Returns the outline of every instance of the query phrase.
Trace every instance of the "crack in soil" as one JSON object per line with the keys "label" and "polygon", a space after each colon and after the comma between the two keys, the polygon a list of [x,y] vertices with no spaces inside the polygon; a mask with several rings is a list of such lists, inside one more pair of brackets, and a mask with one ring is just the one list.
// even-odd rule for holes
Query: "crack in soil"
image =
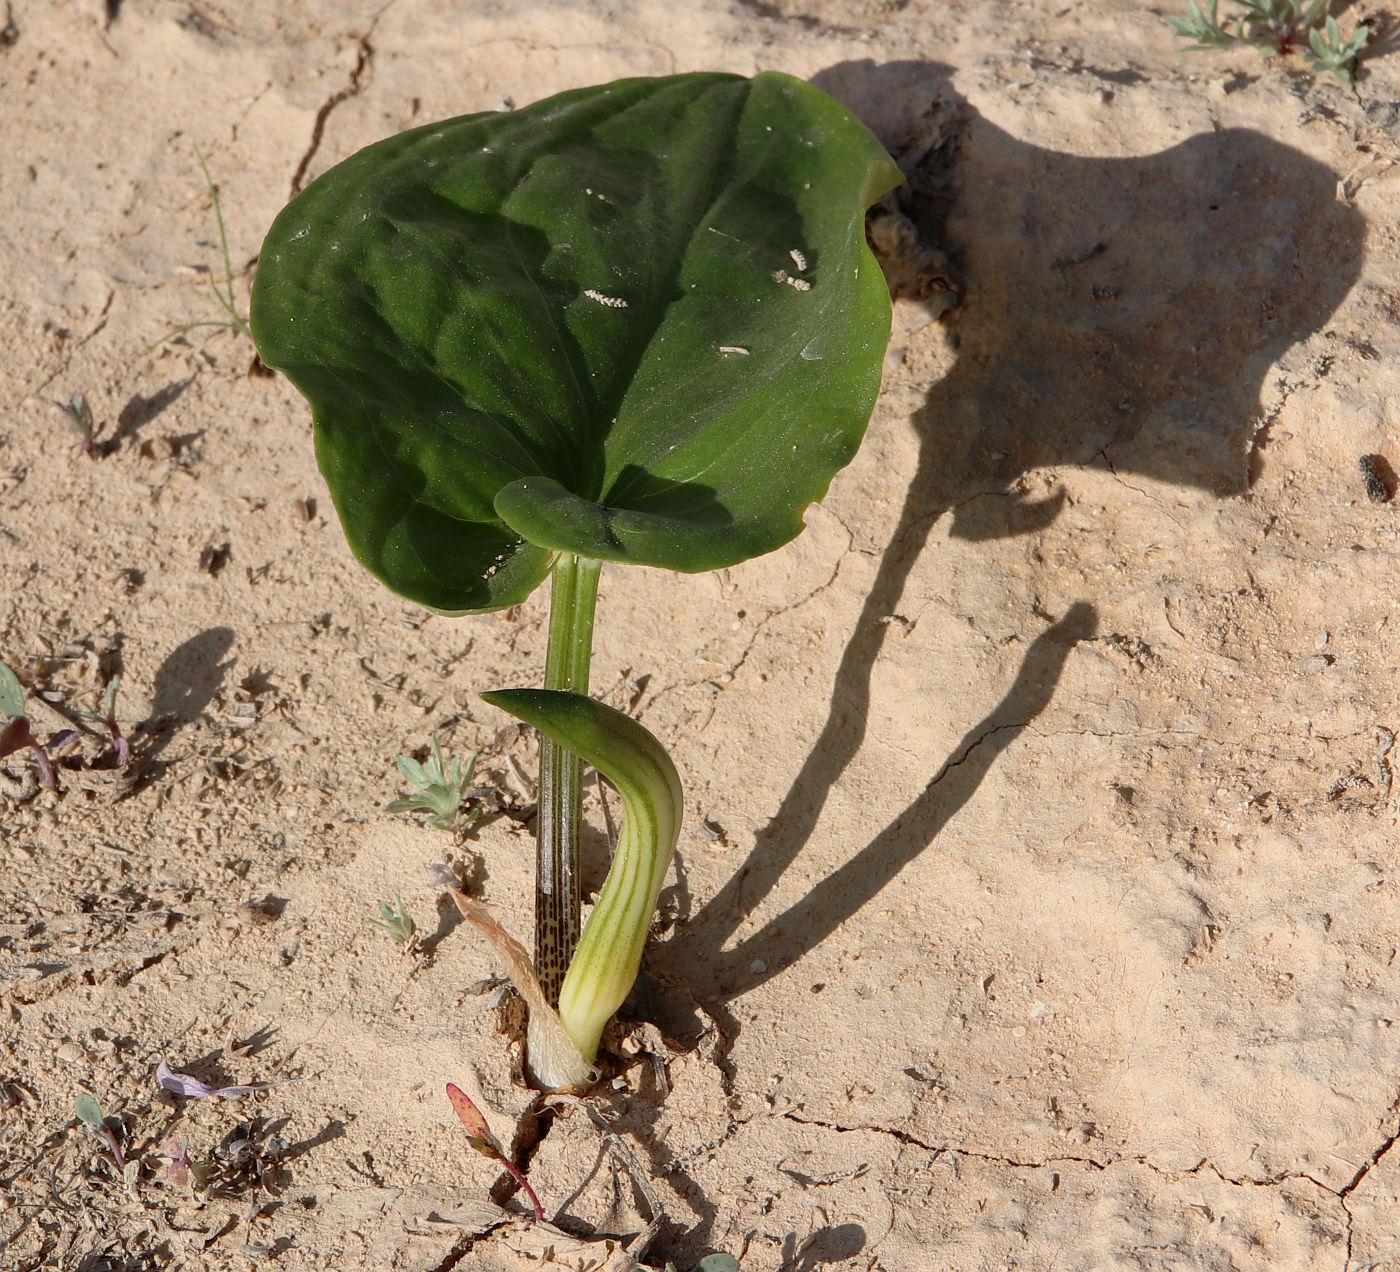
{"label": "crack in soil", "polygon": [[1006,731],[1023,731],[1029,728],[1029,722],[1012,722],[992,726],[985,730],[964,747],[961,753],[949,759],[926,785],[925,790],[931,789],[945,779],[952,770],[964,764],[979,747],[995,734]]}
{"label": "crack in soil", "polygon": [[1339,1198],[1346,1199],[1363,1181],[1369,1173],[1387,1154],[1400,1138],[1400,1131],[1390,1134],[1359,1169],[1351,1181],[1335,1191]]}
{"label": "crack in soil", "polygon": [[737,660],[729,669],[730,675],[737,678],[738,671],[744,666],[762,631],[770,622],[806,605],[835,584],[839,578],[844,560],[855,552],[853,535],[843,524],[842,529],[847,533],[847,544],[834,563],[829,577],[802,597],[765,615],[755,626],[750,638]]}
{"label": "crack in soil", "polygon": [[[357,60],[346,85],[323,103],[316,115],[309,144],[299,163],[291,180],[290,197],[294,197],[301,192],[307,171],[322,143],[327,120],[332,111],[345,101],[359,94],[367,85],[363,78],[365,71],[372,68],[373,50],[370,40],[374,27],[373,22],[369,32],[358,38]],[[384,10],[374,18],[376,22]]]}
{"label": "crack in soil", "polygon": [[[793,602],[767,612],[755,625],[749,639],[736,660],[723,670],[731,678],[726,684],[720,684],[710,676],[672,683],[661,687],[634,714],[639,720],[661,700],[670,694],[704,684],[715,684],[721,692],[732,685],[754,649],[764,628],[777,619],[806,605],[837,583],[844,562],[850,555],[860,555],[861,551],[855,547],[853,537],[844,524],[838,522],[847,535],[848,543],[838,556],[827,579]],[[694,732],[703,733],[709,722],[707,718],[705,725]]]}
{"label": "crack in soil", "polygon": [[890,1137],[906,1147],[918,1148],[940,1157],[946,1155],[964,1157],[995,1164],[1028,1169],[1052,1169],[1055,1165],[1067,1163],[1080,1164],[1102,1171],[1120,1162],[1143,1160],[1135,1158],[1120,1158],[1103,1161],[1094,1158],[1069,1155],[1048,1158],[1043,1161],[1027,1161],[946,1145],[940,1145],[927,1142],[908,1132],[893,1127],[864,1124],[849,1126],[798,1115],[796,1108],[783,1111],[779,1116],[802,1125],[813,1126],[841,1133],[870,1132]]}
{"label": "crack in soil", "polygon": [[[77,958],[61,970],[50,973],[39,980],[15,986],[8,991],[8,999],[17,1006],[24,1007],[34,1006],[76,987],[98,988],[110,981],[124,988],[137,976],[171,956],[183,953],[196,942],[192,940],[184,945],[173,945],[169,948],[147,956],[135,965],[102,967],[91,965],[81,965]],[[83,954],[90,955],[96,951],[81,951],[79,957]]]}
{"label": "crack in soil", "polygon": [[866,1125],[849,1127],[810,1118],[802,1118],[789,1109],[782,1116],[801,1124],[817,1126],[838,1132],[867,1131],[889,1136],[902,1144],[929,1152],[936,1158],[947,1156],[966,1158],[1011,1168],[1042,1170],[1065,1164],[1079,1164],[1100,1172],[1124,1165],[1138,1165],[1171,1181],[1208,1172],[1223,1183],[1238,1188],[1273,1188],[1290,1181],[1304,1181],[1336,1199],[1344,1217],[1343,1226],[1346,1244],[1343,1272],[1352,1266],[1354,1240],[1353,1217],[1346,1203],[1346,1195],[1400,1137],[1400,1133],[1391,1136],[1351,1183],[1338,1191],[1304,1172],[1285,1172],[1262,1179],[1236,1178],[1225,1174],[1207,1158],[1190,1169],[1174,1170],[1159,1166],[1143,1155],[1121,1155],[1102,1160],[1069,1154],[1038,1160],[1025,1160],[946,1145],[931,1144],[894,1128]]}
{"label": "crack in soil", "polygon": [[1083,1165],[1100,1172],[1124,1165],[1138,1165],[1169,1180],[1209,1173],[1227,1185],[1240,1188],[1276,1187],[1291,1181],[1304,1181],[1341,1201],[1400,1137],[1400,1133],[1393,1135],[1351,1183],[1338,1190],[1304,1172],[1287,1171],[1259,1179],[1226,1175],[1207,1157],[1191,1168],[1175,1169],[1159,1166],[1143,1154],[1125,1154],[1102,1159],[1071,1154],[1057,1155],[1038,1160],[1017,1158],[945,1144],[932,1143],[897,1128],[865,1124],[849,1126],[798,1115],[798,1109],[783,1110],[780,1116],[792,1121],[841,1133],[870,1132],[891,1137],[903,1145],[927,1151],[935,1156],[956,1156],[1019,1169],[1051,1169],[1064,1164]]}
{"label": "crack in soil", "polygon": [[478,1240],[493,1233],[497,1228],[492,1227],[485,1233],[476,1235],[466,1234],[457,1239],[442,1258],[429,1272],[452,1272],[466,1255],[471,1252]]}

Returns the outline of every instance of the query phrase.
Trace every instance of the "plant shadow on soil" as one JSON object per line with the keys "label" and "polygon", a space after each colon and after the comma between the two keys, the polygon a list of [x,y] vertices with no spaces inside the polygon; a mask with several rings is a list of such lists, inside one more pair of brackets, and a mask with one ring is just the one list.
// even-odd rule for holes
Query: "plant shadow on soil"
{"label": "plant shadow on soil", "polygon": [[150,718],[136,726],[135,737],[143,770],[148,781],[158,768],[158,759],[180,726],[196,721],[217,695],[234,661],[221,661],[233,645],[234,631],[218,625],[189,638],[168,655],[156,673]]}
{"label": "plant shadow on soil", "polygon": [[966,804],[995,760],[1048,704],[1072,648],[1095,634],[1096,609],[1081,600],[1031,642],[1015,681],[991,713],[971,728],[907,808],[805,897],[730,950],[719,952],[792,864],[815,829],[828,796],[864,742],[873,672],[910,575],[937,520],[952,515],[951,535],[976,541],[1035,532],[1051,524],[1065,502],[1063,489],[1037,501],[1027,497],[1026,475],[1037,468],[1082,464],[1200,488],[1224,497],[1245,492],[1258,475],[1257,450],[1267,438],[1259,399],[1270,369],[1289,347],[1322,329],[1359,274],[1364,222],[1335,199],[1336,173],[1290,147],[1247,129],[1201,133],[1155,155],[1092,159],[1043,149],[1012,138],[956,97],[942,65],[857,62],[837,65],[814,80],[870,123],[907,170],[903,209],[926,240],[947,252],[964,301],[947,319],[957,348],[956,364],[911,419],[920,451],[898,522],[838,666],[827,721],[795,780],[743,866],[655,955],[657,969],[686,984],[734,1036],[738,1022],[722,1007],[796,963],[891,882]]}

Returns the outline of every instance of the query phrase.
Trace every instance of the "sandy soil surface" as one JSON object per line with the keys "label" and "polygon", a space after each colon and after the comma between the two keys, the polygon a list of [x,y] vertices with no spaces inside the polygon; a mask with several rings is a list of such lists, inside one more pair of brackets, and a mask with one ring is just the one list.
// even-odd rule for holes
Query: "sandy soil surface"
{"label": "sandy soil surface", "polygon": [[[35,730],[89,729],[56,794],[30,792],[12,760],[0,824],[0,1269],[621,1269],[677,1263],[725,1250],[749,1271],[1400,1268],[1400,889],[1395,852],[1399,513],[1366,493],[1361,456],[1400,465],[1400,213],[1390,172],[1400,71],[1383,30],[1353,90],[1248,52],[1185,54],[1156,7],[1122,0],[459,3],[451,0],[7,0],[0,21],[0,655],[24,680]],[[687,784],[687,821],[638,1005],[598,1095],[536,1114],[484,982],[497,969],[424,873],[447,859],[521,936],[531,923],[530,743],[474,695],[540,679],[546,596],[508,614],[445,620],[398,601],[352,562],[311,456],[308,409],[284,380],[251,374],[248,340],[208,326],[150,347],[176,325],[217,320],[218,232],[195,147],[220,187],[241,306],[268,222],[297,187],[365,144],[407,126],[627,75],[773,68],[815,80],[871,122],[907,168],[904,208],[923,235],[887,264],[925,294],[898,302],[884,392],[864,447],[796,542],[774,556],[710,576],[604,570],[594,685],[664,738]],[[463,842],[382,805],[403,790],[392,757],[424,753],[433,732],[500,789],[502,807]],[[555,1230],[534,1226],[494,1165],[471,1154],[442,1093],[455,1081],[522,1147]],[[213,1083],[305,1079],[236,1101],[177,1099],[153,1081],[160,1059]],[[425,948],[409,958],[366,920],[396,891],[417,917]],[[92,713],[118,673],[117,720],[135,748],[134,774],[119,773]],[[121,1123],[126,1175],[73,1111],[85,1091]],[[205,1193],[172,1181],[162,1147],[174,1139],[216,1171]],[[86,455],[52,403],[82,391],[98,426]]]}

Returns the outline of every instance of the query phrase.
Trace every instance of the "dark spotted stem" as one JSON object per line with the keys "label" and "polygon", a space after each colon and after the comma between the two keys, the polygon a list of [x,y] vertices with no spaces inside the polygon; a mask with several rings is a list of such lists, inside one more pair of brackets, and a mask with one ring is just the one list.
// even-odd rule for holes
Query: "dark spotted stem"
{"label": "dark spotted stem", "polygon": [[[537,871],[535,969],[551,1005],[557,1005],[564,976],[578,942],[581,910],[580,858],[581,762],[578,756],[541,733],[540,778],[537,829]],[[601,562],[565,552],[558,557],[552,570],[550,617],[545,673],[545,688],[588,694],[594,615]]]}

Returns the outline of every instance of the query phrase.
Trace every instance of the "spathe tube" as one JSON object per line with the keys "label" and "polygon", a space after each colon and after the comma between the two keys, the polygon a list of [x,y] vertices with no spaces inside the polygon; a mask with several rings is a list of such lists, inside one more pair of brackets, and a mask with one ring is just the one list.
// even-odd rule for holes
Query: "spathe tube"
{"label": "spathe tube", "polygon": [[[630,991],[638,973],[645,941],[680,830],[684,800],[676,768],[659,741],[637,721],[584,695],[552,690],[518,689],[483,693],[484,700],[531,725],[596,768],[618,790],[625,810],[612,864],[563,981],[557,1013],[548,1004],[524,950],[483,911],[480,919],[462,906],[483,910],[462,896],[457,905],[497,949],[530,1008],[528,1068],[544,1089],[578,1089],[594,1059],[603,1029]],[[556,1021],[578,1055],[574,1057],[560,1043],[553,1025]]]}

